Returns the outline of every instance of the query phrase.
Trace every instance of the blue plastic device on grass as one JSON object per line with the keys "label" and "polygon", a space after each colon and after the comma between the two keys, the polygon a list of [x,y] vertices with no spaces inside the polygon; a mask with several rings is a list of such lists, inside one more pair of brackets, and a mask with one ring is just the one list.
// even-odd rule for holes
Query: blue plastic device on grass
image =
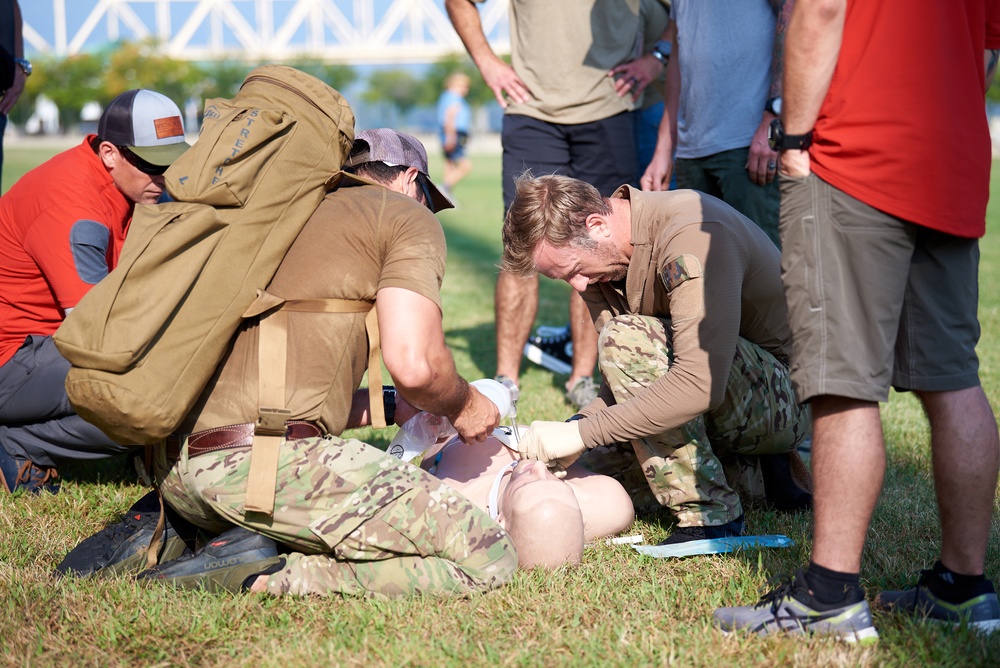
{"label": "blue plastic device on grass", "polygon": [[783,535],[762,535],[758,536],[736,536],[690,541],[673,545],[632,545],[633,549],[645,555],[657,558],[666,558],[725,553],[739,549],[758,548],[786,548],[794,545],[794,541]]}

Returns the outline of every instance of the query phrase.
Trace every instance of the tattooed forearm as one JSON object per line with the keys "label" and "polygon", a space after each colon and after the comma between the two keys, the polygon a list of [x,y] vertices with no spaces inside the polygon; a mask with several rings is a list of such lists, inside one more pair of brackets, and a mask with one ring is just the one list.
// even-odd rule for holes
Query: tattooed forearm
{"label": "tattooed forearm", "polygon": [[771,69],[771,82],[769,98],[779,97],[782,93],[783,59],[785,37],[787,30],[789,17],[795,0],[770,0],[773,9],[776,17],[776,22],[774,44],[772,52]]}

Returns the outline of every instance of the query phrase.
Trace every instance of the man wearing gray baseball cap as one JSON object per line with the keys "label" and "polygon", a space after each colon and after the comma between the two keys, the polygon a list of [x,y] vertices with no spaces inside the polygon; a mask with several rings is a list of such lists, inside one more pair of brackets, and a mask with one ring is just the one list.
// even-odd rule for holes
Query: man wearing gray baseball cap
{"label": "man wearing gray baseball cap", "polygon": [[56,464],[61,460],[88,460],[106,457],[127,450],[78,416],[71,408],[63,385],[70,365],[56,350],[51,336],[85,293],[115,267],[136,205],[157,203],[164,191],[164,171],[187,147],[180,110],[169,98],[150,90],[134,89],[121,94],[109,103],[99,122],[97,134],[26,173],[0,200],[0,494],[21,489],[56,492]]}
{"label": "man wearing gray baseball cap", "polygon": [[389,188],[419,201],[436,213],[444,209],[453,208],[455,204],[429,179],[427,157],[425,149],[421,142],[411,135],[386,128],[378,128],[357,133],[349,156],[344,166],[346,172],[367,177]]}
{"label": "man wearing gray baseball cap", "polygon": [[[444,482],[378,448],[340,434],[361,425],[402,424],[420,410],[447,417],[465,443],[486,441],[501,419],[496,405],[460,376],[444,337],[440,291],[447,258],[442,224],[430,213],[452,205],[428,178],[426,151],[417,139],[387,128],[358,133],[343,171],[330,178],[330,190],[292,244],[266,290],[269,295],[312,302],[332,301],[350,308],[319,313],[292,307],[284,316],[287,432],[277,464],[273,515],[267,516],[245,510],[250,447],[231,435],[257,419],[259,356],[269,338],[267,322],[249,318],[230,343],[229,351],[183,425],[176,451],[164,453],[170,470],[160,480],[165,500],[188,520],[205,530],[223,532],[197,553],[163,563],[140,574],[140,579],[168,582],[180,587],[235,591],[246,589],[278,595],[332,594],[398,596],[418,594],[464,595],[497,587],[510,579],[518,563],[513,541],[499,523]],[[369,366],[379,365],[377,348],[395,385],[381,388],[373,373],[375,397],[360,385]]]}

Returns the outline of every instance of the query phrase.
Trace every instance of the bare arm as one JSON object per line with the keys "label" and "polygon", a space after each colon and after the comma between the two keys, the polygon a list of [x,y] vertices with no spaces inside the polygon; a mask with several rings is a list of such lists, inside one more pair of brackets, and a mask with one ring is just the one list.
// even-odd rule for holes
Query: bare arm
{"label": "bare arm", "polygon": [[[770,112],[762,109],[762,118],[752,138],[745,167],[752,182],[762,186],[771,182],[776,174],[778,153],[770,148],[768,141],[768,134],[770,123],[776,117]],[[771,4],[776,17],[771,63],[771,83],[769,91],[769,98],[781,97],[782,93],[782,81],[784,46],[788,22],[794,2],[794,0],[771,0]]]}
{"label": "bare arm", "polygon": [[493,92],[501,108],[507,108],[505,94],[518,104],[526,102],[532,97],[531,92],[512,67],[497,56],[490,46],[483,31],[478,9],[471,0],[445,0],[445,6],[453,26],[480,72],[485,82]]}
{"label": "bare arm", "polygon": [[677,116],[681,82],[679,49],[675,22],[671,20],[663,38],[672,40],[672,54],[665,71],[664,95],[664,111],[660,122],[656,147],[652,159],[640,181],[642,189],[648,191],[657,191],[668,190],[673,170],[673,157],[677,136]]}
{"label": "bare arm", "polygon": [[458,375],[450,352],[445,343],[440,310],[436,304],[420,294],[401,288],[383,288],[377,292],[376,300],[383,359],[386,367],[395,382],[398,391],[415,407],[448,418],[466,443],[485,440],[499,424],[499,413],[496,406]]}
{"label": "bare arm", "polygon": [[[4,91],[0,103],[0,114],[7,115],[14,106],[22,93],[26,82],[26,76],[19,65],[14,66],[14,79],[11,87]],[[13,0],[13,7],[14,33],[13,58],[23,58],[22,18],[18,0]]]}
{"label": "bare arm", "polygon": [[[829,87],[839,54],[842,38],[847,0],[797,0],[790,17],[785,47],[782,114],[785,133],[793,135],[806,134],[812,130]],[[806,176],[810,171],[808,151],[787,150],[782,153],[781,172],[791,176]]]}
{"label": "bare arm", "polygon": [[457,104],[452,104],[445,112],[442,127],[444,138],[444,149],[449,152],[455,149],[458,143],[458,136],[456,122],[461,106]]}

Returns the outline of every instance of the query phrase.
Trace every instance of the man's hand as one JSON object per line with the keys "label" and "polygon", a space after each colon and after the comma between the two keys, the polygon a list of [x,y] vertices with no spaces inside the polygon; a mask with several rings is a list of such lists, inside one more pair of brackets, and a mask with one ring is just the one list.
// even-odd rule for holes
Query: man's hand
{"label": "man's hand", "polygon": [[777,117],[769,112],[764,112],[762,120],[754,134],[749,149],[746,167],[750,180],[757,185],[764,186],[770,183],[776,176],[778,164],[778,153],[770,148],[768,141],[768,131],[771,120]]}
{"label": "man's hand", "polygon": [[674,164],[671,155],[654,155],[640,180],[640,185],[643,191],[664,191],[669,190]]}
{"label": "man's hand", "polygon": [[497,101],[502,108],[506,109],[508,105],[507,96],[516,103],[524,103],[529,101],[532,97],[531,93],[527,86],[517,74],[511,65],[499,58],[494,56],[486,61],[480,69],[484,81],[493,92]]}
{"label": "man's hand", "polygon": [[810,159],[808,151],[792,150],[786,150],[782,152],[780,161],[781,173],[787,176],[799,178],[803,178],[807,176],[811,173]]}
{"label": "man's hand", "polygon": [[637,100],[647,86],[663,72],[663,66],[652,54],[646,54],[640,57],[617,66],[610,70],[607,75],[615,78],[615,91],[621,97],[631,93],[633,100]]}
{"label": "man's hand", "polygon": [[569,466],[576,461],[585,450],[585,446],[580,435],[579,420],[567,422],[534,421],[517,444],[521,459],[531,459],[545,462],[556,476],[564,477]]}
{"label": "man's hand", "polygon": [[470,445],[479,442],[485,441],[499,424],[500,418],[499,411],[495,404],[487,398],[473,386],[469,384],[467,399],[463,408],[452,422],[462,441]]}

